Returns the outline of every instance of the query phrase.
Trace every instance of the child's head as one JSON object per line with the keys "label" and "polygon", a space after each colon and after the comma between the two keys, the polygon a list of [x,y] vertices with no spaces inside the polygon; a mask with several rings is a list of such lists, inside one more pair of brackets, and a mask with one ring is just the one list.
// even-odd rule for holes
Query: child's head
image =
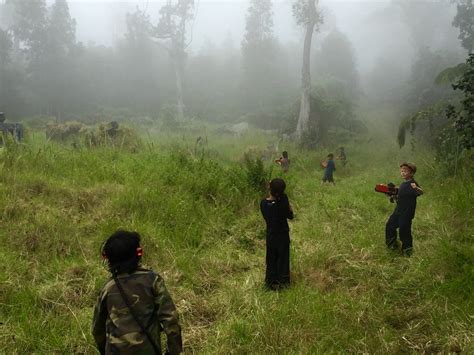
{"label": "child's head", "polygon": [[402,162],[404,163],[400,164],[400,175],[405,179],[410,179],[416,172],[416,167],[414,164],[406,162]]}
{"label": "child's head", "polygon": [[327,155],[328,160],[329,159],[333,159],[334,158],[334,154],[332,153],[331,153]]}
{"label": "child's head", "polygon": [[270,185],[270,191],[271,195],[275,197],[279,197],[283,195],[286,187],[286,185],[283,179],[279,178],[275,178],[271,180]]}
{"label": "child's head", "polygon": [[105,242],[102,248],[102,255],[107,261],[111,272],[115,274],[127,272],[127,273],[131,273],[137,270],[143,251],[140,245],[140,235],[136,232],[131,232],[122,230],[118,230],[110,236]]}
{"label": "child's head", "polygon": [[282,155],[284,158],[288,158],[288,152],[287,151],[283,151],[282,154]]}

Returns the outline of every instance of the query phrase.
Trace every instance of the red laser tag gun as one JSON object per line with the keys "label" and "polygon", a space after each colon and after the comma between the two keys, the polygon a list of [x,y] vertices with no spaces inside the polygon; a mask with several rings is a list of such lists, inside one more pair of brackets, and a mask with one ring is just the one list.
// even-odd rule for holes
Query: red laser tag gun
{"label": "red laser tag gun", "polygon": [[395,198],[398,193],[398,187],[396,187],[393,183],[390,183],[386,184],[377,184],[375,187],[375,191],[378,192],[383,193],[389,196],[390,196],[390,202],[392,202],[393,203]]}

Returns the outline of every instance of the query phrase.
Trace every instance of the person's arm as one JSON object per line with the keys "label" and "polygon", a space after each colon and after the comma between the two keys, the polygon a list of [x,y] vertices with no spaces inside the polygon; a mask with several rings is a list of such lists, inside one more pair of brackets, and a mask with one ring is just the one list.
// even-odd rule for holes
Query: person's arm
{"label": "person's arm", "polygon": [[286,194],[283,194],[280,199],[280,204],[281,202],[285,215],[285,217],[290,220],[294,218],[294,214],[288,198]]}
{"label": "person's arm", "polygon": [[291,220],[294,219],[294,213],[292,208],[290,204],[289,203],[288,201],[288,216],[287,218]]}
{"label": "person's arm", "polygon": [[158,274],[154,283],[155,303],[157,310],[157,317],[167,337],[167,352],[172,355],[179,354],[183,351],[181,332],[181,328],[179,324],[179,317],[175,306],[167,290],[163,279]]}
{"label": "person's arm", "polygon": [[98,350],[101,354],[105,354],[106,340],[106,329],[107,309],[106,298],[104,292],[105,291],[101,291],[94,309],[94,313],[92,325],[92,334]]}
{"label": "person's arm", "polygon": [[260,210],[263,218],[265,219],[264,203],[263,199],[260,204]]}
{"label": "person's arm", "polygon": [[411,188],[415,191],[418,196],[423,194],[424,192],[422,188],[415,182],[414,182],[410,184]]}

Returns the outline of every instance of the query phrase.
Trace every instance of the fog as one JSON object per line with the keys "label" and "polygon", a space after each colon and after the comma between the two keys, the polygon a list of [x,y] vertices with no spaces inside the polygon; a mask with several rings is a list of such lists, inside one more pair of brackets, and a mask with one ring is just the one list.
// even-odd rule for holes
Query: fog
{"label": "fog", "polygon": [[[169,106],[177,105],[177,115],[215,120],[250,121],[256,112],[271,116],[266,124],[254,117],[262,127],[276,128],[294,119],[294,105],[299,99],[305,29],[297,24],[292,11],[293,1],[251,0],[195,1],[186,20],[185,44],[181,58],[173,57],[170,47],[152,36],[145,26],[157,26],[165,1],[141,0],[126,1],[46,0],[46,11],[36,25],[33,17],[22,23],[21,14],[21,0],[2,0],[0,4],[0,26],[4,34],[3,50],[5,54],[0,85],[0,106],[15,116],[41,114],[81,118],[86,112],[109,111],[113,117],[117,109],[126,110],[129,116],[141,115],[162,117]],[[467,53],[458,40],[459,29],[452,26],[457,6],[451,1],[409,1],[405,0],[347,1],[322,0],[318,5],[324,21],[313,34],[311,53],[311,81],[321,100],[346,100],[352,106],[368,100],[376,104],[389,103],[413,111],[430,102],[418,97],[420,92],[440,92],[432,84],[438,71],[463,61]],[[249,5],[259,3],[271,7],[262,39],[253,39],[246,25],[249,20]],[[55,5],[59,30],[51,23]],[[54,31],[42,40],[40,32]],[[45,0],[34,0],[30,4],[42,4]],[[281,117],[280,112],[291,112],[289,116]],[[30,29],[20,28],[30,21]],[[351,110],[346,116],[355,115]]]}
{"label": "fog", "polygon": [[[337,28],[347,36],[353,45],[361,73],[367,72],[374,65],[378,58],[397,53],[400,60],[406,64],[410,63],[415,53],[414,44],[409,24],[402,18],[403,14],[388,0],[325,0],[320,3],[325,20],[323,31]],[[148,13],[153,21],[157,22],[159,10],[165,1],[144,0],[134,1],[92,0],[70,0],[69,4],[71,15],[77,22],[77,39],[85,43],[92,43],[111,46],[123,37],[126,31],[126,14],[138,8]],[[195,52],[210,42],[218,44],[224,42],[230,35],[237,47],[242,40],[245,29],[245,18],[250,1],[238,0],[200,0],[195,3],[195,18],[192,27],[192,36],[191,49]],[[283,43],[302,41],[303,32],[296,25],[291,12],[292,1],[273,1],[275,36]],[[456,41],[457,31],[450,25],[456,9],[446,1],[444,18],[434,19],[440,23],[436,27],[437,32],[432,33],[431,42],[424,43],[428,47],[442,49],[450,42],[453,48],[462,49]],[[434,2],[425,0],[413,1],[420,4]],[[315,36],[315,42],[325,34],[320,33]],[[417,23],[425,20],[413,18]],[[386,35],[391,37],[388,41]]]}

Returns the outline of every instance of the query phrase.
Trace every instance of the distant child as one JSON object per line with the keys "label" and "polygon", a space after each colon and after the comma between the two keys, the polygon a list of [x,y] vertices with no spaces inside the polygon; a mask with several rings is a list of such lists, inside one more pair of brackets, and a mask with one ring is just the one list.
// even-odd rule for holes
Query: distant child
{"label": "distant child", "polygon": [[334,184],[335,184],[333,176],[333,172],[337,170],[336,169],[334,161],[334,156],[332,153],[328,154],[325,168],[323,177],[322,182],[330,182]]}
{"label": "distant child", "polygon": [[177,310],[165,286],[164,281],[161,276],[151,270],[140,267],[140,260],[144,250],[140,246],[140,237],[138,233],[119,230],[110,236],[105,242],[102,248],[102,256],[107,263],[112,276],[102,289],[95,308],[93,321],[92,332],[98,349],[101,354],[161,354],[161,331],[165,331],[167,338],[167,354],[178,354],[182,352],[182,339]]}
{"label": "distant child", "polygon": [[282,153],[282,157],[278,158],[280,159],[275,160],[275,163],[279,164],[281,167],[283,172],[286,173],[289,171],[290,161],[288,157],[288,153],[287,151],[283,151]]}
{"label": "distant child", "polygon": [[386,244],[389,249],[394,250],[398,249],[397,240],[397,227],[399,230],[399,236],[402,243],[402,253],[407,256],[412,255],[412,235],[411,230],[412,220],[415,215],[417,197],[424,193],[423,191],[413,177],[417,170],[414,164],[405,162],[400,165],[400,174],[404,181],[399,186],[398,193],[395,197],[396,205],[395,210],[389,218],[386,224]]}
{"label": "distant child", "polygon": [[261,212],[266,223],[266,271],[265,282],[267,287],[272,290],[277,290],[281,288],[289,286],[290,282],[290,243],[289,228],[287,219],[293,219],[294,215],[287,196],[284,192],[286,187],[284,180],[280,178],[275,178],[270,183],[270,196],[260,202],[260,206]]}
{"label": "distant child", "polygon": [[340,147],[338,151],[338,154],[337,159],[341,161],[342,166],[345,166],[347,161],[346,153],[345,152],[344,147]]}

